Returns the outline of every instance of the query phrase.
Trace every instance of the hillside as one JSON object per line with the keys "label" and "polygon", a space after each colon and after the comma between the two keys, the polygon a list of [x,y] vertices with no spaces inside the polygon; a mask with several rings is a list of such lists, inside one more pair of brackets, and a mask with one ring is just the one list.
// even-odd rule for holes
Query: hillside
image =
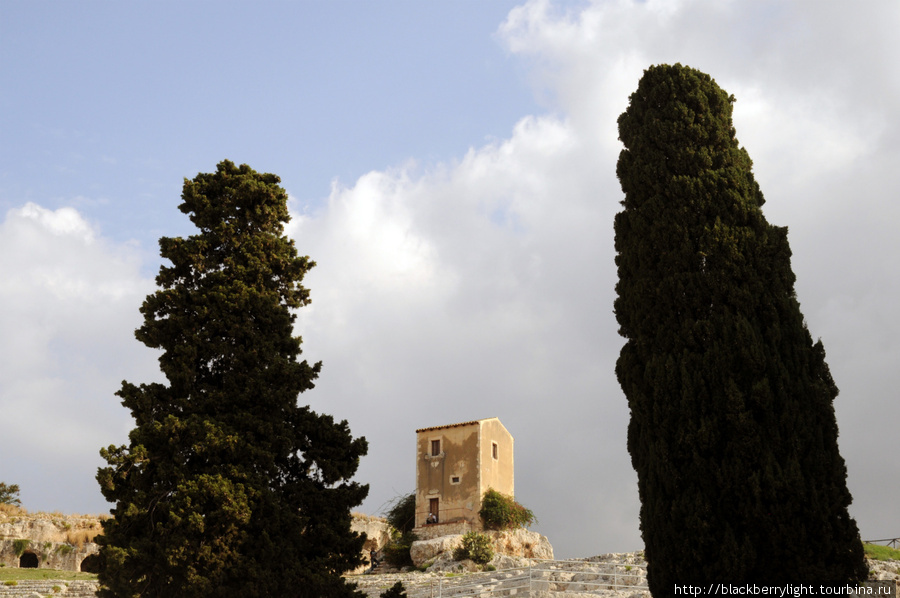
{"label": "hillside", "polygon": [[67,515],[60,513],[30,513],[26,510],[9,505],[0,505],[0,565],[8,567],[46,568],[75,571],[90,570],[92,561],[99,548],[92,540],[102,531],[101,524],[102,517],[94,515]]}

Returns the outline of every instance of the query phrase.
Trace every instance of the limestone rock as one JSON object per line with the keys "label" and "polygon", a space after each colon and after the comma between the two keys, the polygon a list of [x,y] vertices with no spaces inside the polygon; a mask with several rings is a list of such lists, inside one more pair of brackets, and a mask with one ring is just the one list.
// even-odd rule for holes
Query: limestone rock
{"label": "limestone rock", "polygon": [[521,529],[498,531],[483,532],[491,538],[495,553],[509,556],[549,560],[553,560],[553,549],[547,537],[533,531],[519,528]]}
{"label": "limestone rock", "polygon": [[22,566],[24,557],[29,566],[38,566],[44,568],[71,570],[79,570],[84,560],[98,552],[99,547],[91,540],[101,532],[102,516],[65,515],[60,513],[29,513],[25,510],[5,505],[5,509],[0,509],[0,565],[13,567]]}
{"label": "limestone rock", "polygon": [[453,550],[461,545],[462,535],[450,535],[426,540],[418,540],[412,543],[410,550],[411,559],[416,567],[420,567],[427,562],[435,558],[443,553],[449,553],[452,560],[452,554]]}
{"label": "limestone rock", "polygon": [[429,573],[437,573],[441,574],[450,573],[458,574],[463,573],[470,573],[480,571],[482,568],[471,560],[467,559],[460,561],[453,560],[453,551],[448,551],[441,553],[431,560],[424,563]]}
{"label": "limestone rock", "polygon": [[370,551],[375,550],[379,555],[384,548],[391,540],[391,527],[387,520],[383,518],[357,513],[352,513],[351,530],[360,533],[366,533],[366,540],[363,546],[362,555],[364,564],[347,574],[358,574],[370,569]]}
{"label": "limestone rock", "polygon": [[370,516],[358,513],[352,513],[351,530],[360,533],[365,533],[367,537],[364,548],[367,554],[369,550],[381,551],[391,540],[391,527],[387,520],[379,517]]}
{"label": "limestone rock", "polygon": [[490,564],[494,566],[497,570],[504,570],[522,568],[526,568],[530,565],[530,561],[524,557],[512,556],[501,554],[495,555]]}
{"label": "limestone rock", "polygon": [[870,580],[892,580],[900,583],[900,560],[890,560],[880,561],[867,558],[867,564],[870,570],[869,577]]}
{"label": "limestone rock", "polygon": [[[545,536],[526,529],[517,529],[502,531],[490,531],[482,532],[490,538],[496,555],[524,559],[553,559],[553,547]],[[439,565],[439,570],[449,570],[453,568],[445,561],[452,560],[452,551],[462,544],[462,535],[456,534],[425,540],[419,540],[413,543],[410,550],[412,560],[416,567]],[[506,565],[518,566],[518,561],[508,560],[503,562],[503,569]]]}

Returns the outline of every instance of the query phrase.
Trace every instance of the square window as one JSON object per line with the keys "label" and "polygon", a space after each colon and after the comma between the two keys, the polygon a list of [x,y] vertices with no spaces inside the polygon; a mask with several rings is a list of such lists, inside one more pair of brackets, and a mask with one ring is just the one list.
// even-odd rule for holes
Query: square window
{"label": "square window", "polygon": [[460,477],[458,476],[452,476],[451,479],[451,484],[459,484],[460,482]]}

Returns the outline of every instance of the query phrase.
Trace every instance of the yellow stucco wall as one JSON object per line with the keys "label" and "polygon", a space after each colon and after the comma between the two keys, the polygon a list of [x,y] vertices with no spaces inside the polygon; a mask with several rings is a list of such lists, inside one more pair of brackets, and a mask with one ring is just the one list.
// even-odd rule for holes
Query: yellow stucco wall
{"label": "yellow stucco wall", "polygon": [[[511,435],[497,418],[479,421],[482,429],[480,452],[481,485],[479,489],[479,498],[490,488],[507,495],[514,496],[514,440]],[[494,457],[495,445],[497,458]]]}
{"label": "yellow stucco wall", "polygon": [[[506,494],[513,495],[514,489],[513,438],[497,418],[482,420],[417,430],[416,467],[416,528],[425,525],[432,499],[437,499],[439,507],[438,517],[441,524],[463,520],[469,521],[475,529],[481,529],[478,513],[482,494],[490,487]],[[438,455],[432,454],[435,447],[439,449]],[[498,455],[494,459],[494,445]]]}

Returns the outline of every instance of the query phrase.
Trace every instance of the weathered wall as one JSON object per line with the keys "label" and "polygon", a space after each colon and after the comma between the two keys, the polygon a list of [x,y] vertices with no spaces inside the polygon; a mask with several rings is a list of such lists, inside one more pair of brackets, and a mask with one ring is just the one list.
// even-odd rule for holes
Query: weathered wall
{"label": "weathered wall", "polygon": [[[490,539],[496,555],[502,555],[515,557],[541,559],[553,559],[553,549],[548,539],[539,533],[524,529],[501,531],[490,531],[484,532]],[[462,541],[462,535],[447,535],[428,539],[421,539],[413,543],[411,547],[411,557],[415,565],[419,567],[435,560],[443,553],[452,553],[453,549],[460,545]],[[452,561],[452,554],[448,554],[448,559]]]}
{"label": "weathered wall", "polygon": [[[481,475],[480,486],[478,494],[480,511],[480,497],[490,488],[507,495],[514,496],[514,440],[512,436],[497,418],[480,421],[481,431],[481,441],[479,449],[479,456]],[[494,446],[496,443],[496,459]]]}
{"label": "weathered wall", "polygon": [[480,530],[482,526],[478,513],[481,507],[481,497],[490,487],[506,495],[514,496],[514,439],[497,418],[480,420],[417,430],[416,461],[416,528],[425,527],[433,499],[437,499],[439,524],[467,520],[472,529]]}
{"label": "weathered wall", "polygon": [[420,527],[414,528],[413,532],[419,540],[426,540],[444,536],[461,535],[470,531],[474,531],[473,526],[468,520],[450,522],[427,525]]}
{"label": "weathered wall", "polygon": [[352,571],[345,572],[350,575],[362,573],[370,567],[370,549],[380,553],[383,549],[391,540],[391,526],[384,518],[371,516],[359,513],[352,513],[351,529],[359,533],[365,533],[367,538],[364,544],[362,554],[365,564]]}
{"label": "weathered wall", "polygon": [[[37,559],[39,568],[80,571],[86,558],[99,552],[99,546],[91,541],[101,530],[101,517],[94,517],[39,513],[30,514],[22,510],[0,511],[0,564],[9,567],[19,567],[22,554],[33,554]],[[353,513],[350,529],[368,536],[362,552],[366,564],[359,568],[360,572],[368,568],[370,550],[381,551],[390,540],[390,526],[384,518]]]}
{"label": "weathered wall", "polygon": [[[427,429],[417,432],[416,527],[425,525],[431,499],[439,499],[439,522],[477,519],[478,504],[472,498],[478,496],[479,476],[475,455],[477,455],[479,426],[476,421],[461,425]],[[440,443],[440,453],[432,455],[432,444],[435,440]]]}
{"label": "weathered wall", "polygon": [[31,514],[19,509],[4,509],[0,514],[0,563],[8,567],[19,567],[23,554],[35,556],[39,568],[48,568],[79,571],[85,558],[98,552],[99,547],[91,541],[101,530],[101,519],[97,517],[72,515],[64,515],[56,513],[37,513]]}
{"label": "weathered wall", "polygon": [[95,554],[99,551],[99,546],[94,543],[86,543],[80,546],[56,542],[34,542],[28,541],[28,545],[22,548],[17,540],[26,540],[18,538],[0,540],[0,563],[7,567],[19,567],[22,557],[26,555],[33,555],[37,560],[38,568],[44,568],[74,571],[80,571],[82,563],[88,556]]}

